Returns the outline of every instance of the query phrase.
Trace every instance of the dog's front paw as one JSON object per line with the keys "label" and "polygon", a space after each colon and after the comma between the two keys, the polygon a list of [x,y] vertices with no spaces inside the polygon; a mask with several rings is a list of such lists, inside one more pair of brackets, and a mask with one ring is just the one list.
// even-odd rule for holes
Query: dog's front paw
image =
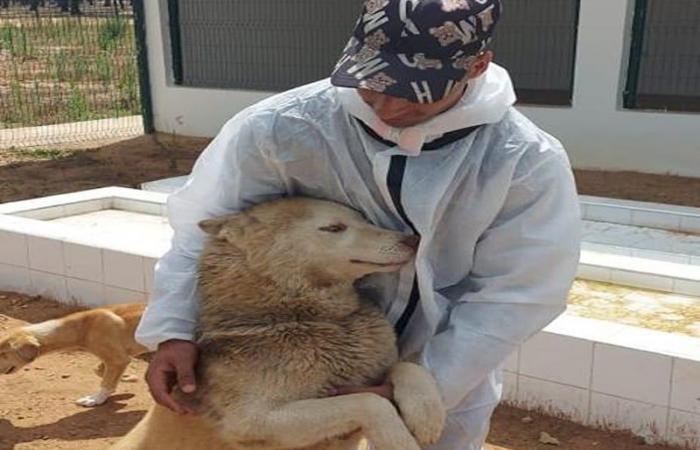
{"label": "dog's front paw", "polygon": [[418,442],[422,449],[435,443],[439,440],[446,423],[434,407],[434,413],[427,413],[432,408],[421,406],[416,409],[425,411],[426,415],[418,417],[410,413],[401,413],[406,425]]}
{"label": "dog's front paw", "polygon": [[105,390],[101,390],[94,394],[86,396],[76,400],[76,404],[85,407],[93,407],[98,406],[104,404],[109,397],[111,392]]}
{"label": "dog's front paw", "polygon": [[434,444],[438,441],[444,429],[446,418],[446,411],[439,391],[436,382],[428,372],[420,366],[410,363],[399,363],[392,370],[390,377],[394,385],[394,398],[405,424],[422,447]]}
{"label": "dog's front paw", "polygon": [[402,402],[400,409],[401,415],[407,427],[422,447],[437,443],[443,431],[445,423],[445,413],[441,402],[434,402],[433,399],[412,397],[410,400]]}

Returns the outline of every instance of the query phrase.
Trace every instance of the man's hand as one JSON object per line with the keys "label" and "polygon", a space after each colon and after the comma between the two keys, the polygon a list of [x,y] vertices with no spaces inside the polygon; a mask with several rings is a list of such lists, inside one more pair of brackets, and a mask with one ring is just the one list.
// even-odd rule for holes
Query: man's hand
{"label": "man's hand", "polygon": [[194,370],[198,357],[198,350],[195,344],[189,341],[173,339],[160,344],[150,363],[145,377],[152,396],[157,403],[170,409],[179,414],[196,413],[193,409],[176,401],[172,396],[172,391],[176,384],[183,393],[193,393],[196,389],[196,382]]}
{"label": "man's hand", "polygon": [[331,389],[328,393],[329,396],[346,395],[360,393],[373,393],[389,400],[393,402],[394,399],[393,394],[393,385],[390,383],[386,383],[378,386],[362,387],[350,387],[348,386]]}

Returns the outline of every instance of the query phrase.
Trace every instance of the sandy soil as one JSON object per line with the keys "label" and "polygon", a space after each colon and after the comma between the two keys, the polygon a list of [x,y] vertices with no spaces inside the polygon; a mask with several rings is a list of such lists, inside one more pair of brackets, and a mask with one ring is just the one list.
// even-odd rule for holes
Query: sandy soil
{"label": "sandy soil", "polygon": [[[145,383],[141,381],[147,364],[143,361],[135,360],[126,372],[137,376],[139,381],[135,383],[121,383],[115,396],[103,407],[88,409],[75,405],[73,401],[85,395],[93,393],[99,388],[99,380],[93,371],[98,362],[97,358],[85,353],[67,352],[43,357],[16,374],[0,377],[0,450],[91,450],[106,449],[140,420],[149,405],[149,398]],[[0,293],[0,332],[27,322],[34,323],[64,315],[76,309],[43,299],[8,293]]]}
{"label": "sandy soil", "polygon": [[[106,449],[138,422],[150,404],[150,398],[145,384],[142,380],[146,365],[145,361],[135,360],[126,372],[139,378],[135,383],[121,383],[117,392],[108,403],[98,408],[88,409],[77,406],[72,401],[98,388],[98,379],[92,372],[98,359],[84,353],[68,352],[43,357],[16,374],[0,377],[0,450],[97,450]],[[503,406],[495,414],[487,450],[542,450],[556,448],[575,450],[670,450],[670,447],[644,445],[638,438],[618,433],[611,433],[590,429],[562,420]],[[43,299],[0,291],[0,333],[26,322],[34,323],[67,314],[75,309]],[[539,436],[543,430],[561,441],[558,447],[539,443]],[[530,417],[533,421],[526,423],[522,422],[523,417]]]}
{"label": "sandy soil", "polygon": [[581,317],[609,321],[665,332],[687,335],[700,338],[700,298],[628,287],[606,283],[582,280],[576,280],[569,294],[568,305],[568,312]]}
{"label": "sandy soil", "polygon": [[174,137],[167,135],[153,135],[130,139],[97,147],[29,150],[25,149],[10,149],[0,150],[0,203],[107,186],[120,186],[136,188],[143,182],[189,173],[196,158],[210,140],[198,138]]}
{"label": "sandy soil", "polygon": [[575,174],[579,192],[586,195],[642,201],[700,207],[700,178],[694,178],[662,175],[644,174],[623,171],[619,172],[611,172],[584,170],[576,170]]}
{"label": "sandy soil", "polygon": [[[200,151],[207,145],[209,139],[157,134],[115,142],[82,143],[59,150],[54,149],[37,151],[0,149],[0,203],[91,188],[113,185],[136,187],[142,182],[167,177],[187,174]],[[576,178],[580,193],[590,195],[695,206],[700,207],[700,178],[690,178],[643,174],[631,172],[604,172],[584,170],[576,170]]]}

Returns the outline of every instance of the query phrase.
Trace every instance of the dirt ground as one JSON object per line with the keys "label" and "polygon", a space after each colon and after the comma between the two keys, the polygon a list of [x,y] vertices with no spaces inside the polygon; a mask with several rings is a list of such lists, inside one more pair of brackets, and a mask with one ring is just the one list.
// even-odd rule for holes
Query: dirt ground
{"label": "dirt ground", "polygon": [[[42,357],[16,374],[0,377],[0,450],[105,450],[136,424],[145,413],[151,401],[142,378],[147,364],[139,359],[133,362],[127,373],[139,377],[137,382],[121,383],[116,394],[103,406],[91,410],[77,406],[72,402],[81,396],[92,393],[98,388],[98,379],[92,372],[98,359],[84,353],[68,352]],[[495,413],[487,450],[548,450],[554,448],[573,450],[671,450],[670,447],[645,445],[637,438],[622,434],[593,430],[562,420],[503,406]],[[33,323],[61,316],[75,310],[48,300],[0,291],[0,334],[11,328],[28,322]],[[539,436],[543,430],[561,441],[558,447],[539,443]],[[521,420],[528,416],[533,420],[527,424]]]}
{"label": "dirt ground", "polygon": [[[0,203],[111,185],[136,187],[143,182],[166,177],[188,174],[197,156],[210,139],[156,134],[110,143],[81,144],[70,148],[25,150],[0,149]],[[690,178],[622,172],[605,172],[577,170],[576,177],[580,193],[590,195],[675,204],[700,207],[700,178]]]}
{"label": "dirt ground", "polygon": [[207,143],[208,139],[186,138],[182,137],[172,138],[166,134],[156,136],[144,136],[96,147],[69,148],[61,149],[10,149],[0,150],[0,203],[107,186],[120,186],[137,188],[141,182],[189,173],[195,159]]}

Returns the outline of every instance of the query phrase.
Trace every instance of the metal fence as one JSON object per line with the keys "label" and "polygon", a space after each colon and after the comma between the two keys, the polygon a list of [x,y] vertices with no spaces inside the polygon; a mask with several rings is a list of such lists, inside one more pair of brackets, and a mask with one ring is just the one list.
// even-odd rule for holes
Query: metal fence
{"label": "metal fence", "polygon": [[15,146],[40,146],[85,139],[98,139],[143,133],[137,47],[132,0],[0,0],[0,149]]}
{"label": "metal fence", "polygon": [[512,0],[504,3],[504,13],[492,44],[496,62],[508,68],[521,103],[560,105],[572,105],[575,60],[580,0]]}
{"label": "metal fence", "polygon": [[[229,88],[280,91],[329,76],[361,10],[362,0],[168,0],[174,83],[195,87]],[[528,103],[565,105],[571,103],[579,0],[517,0],[505,3],[505,12],[494,41],[497,62],[504,64],[511,73],[520,99]]]}
{"label": "metal fence", "polygon": [[327,77],[330,73],[349,37],[362,4],[362,0],[168,0],[169,8],[175,80],[186,86],[228,88],[279,91]]}
{"label": "metal fence", "polygon": [[625,104],[626,108],[684,111],[700,111],[700,0],[636,0],[634,22],[627,86],[625,94]]}

